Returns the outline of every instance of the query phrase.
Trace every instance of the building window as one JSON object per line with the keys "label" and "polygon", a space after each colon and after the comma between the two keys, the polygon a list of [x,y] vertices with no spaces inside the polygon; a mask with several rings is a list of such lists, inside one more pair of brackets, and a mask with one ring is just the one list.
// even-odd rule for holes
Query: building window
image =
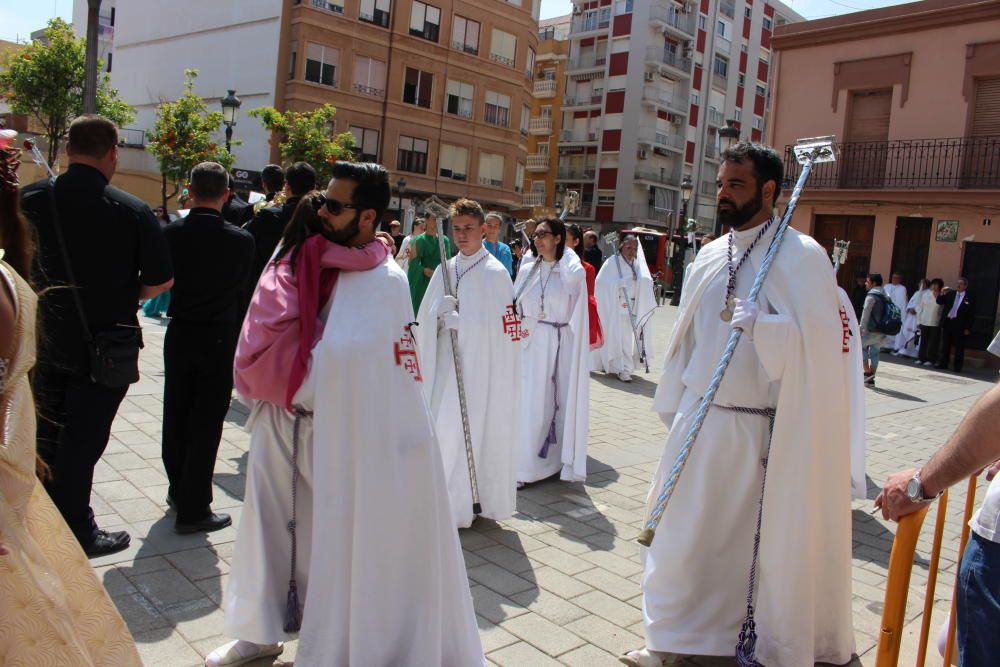
{"label": "building window", "polygon": [[522,163],[518,163],[516,168],[515,185],[515,192],[520,193],[524,191],[525,165]]}
{"label": "building window", "polygon": [[769,58],[770,54],[769,49],[761,48],[759,54],[759,58],[761,62],[765,63],[769,63]]}
{"label": "building window", "polygon": [[527,135],[529,128],[529,121],[531,110],[529,105],[523,105],[520,126],[520,131],[522,135]]}
{"label": "building window", "polygon": [[737,122],[741,122],[742,110],[738,108],[737,108],[735,109],[734,110],[734,118]]}
{"label": "building window", "polygon": [[398,170],[422,174],[426,172],[428,144],[427,140],[400,135],[397,159],[397,168]]}
{"label": "building window", "polygon": [[753,129],[761,130],[763,126],[763,121],[761,117],[755,115],[753,118],[752,125]]}
{"label": "building window", "polygon": [[748,46],[746,43],[742,43],[744,44],[741,44],[741,52],[744,53],[748,53],[749,51]]}
{"label": "building window", "polygon": [[310,6],[335,13],[342,14],[344,13],[344,9],[343,0],[310,0]]}
{"label": "building window", "polygon": [[769,17],[765,16],[763,19],[763,29],[766,30],[770,31],[772,28],[772,21]]}
{"label": "building window", "polygon": [[386,67],[384,62],[380,60],[363,56],[356,56],[354,64],[354,80],[353,87],[356,92],[375,97],[385,97],[385,83]]}
{"label": "building window", "polygon": [[744,10],[744,14],[746,18],[751,18],[752,16],[752,7],[750,6],[746,6]]}
{"label": "building window", "polygon": [[107,59],[106,72],[110,73],[112,71],[113,53],[108,51],[107,55]]}
{"label": "building window", "polygon": [[621,15],[625,14],[632,13],[633,9],[633,0],[617,0],[615,4],[615,15]]}
{"label": "building window", "polygon": [[597,199],[597,206],[613,206],[615,203],[615,193],[603,193],[599,192]]}
{"label": "building window", "polygon": [[355,140],[355,152],[360,162],[378,162],[379,131],[357,126],[350,126],[349,129]]}
{"label": "building window", "polygon": [[339,50],[309,42],[307,46],[305,78],[308,81],[336,88],[336,70],[339,58]]}
{"label": "building window", "polygon": [[722,78],[728,78],[728,70],[729,60],[717,54],[714,56],[713,69],[714,74]]}
{"label": "building window", "polygon": [[707,17],[703,15],[698,15],[698,28],[705,31],[707,24]]}
{"label": "building window", "polygon": [[536,60],[536,53],[533,48],[529,47],[528,50],[527,65],[526,63],[525,73],[528,78],[532,78]]}
{"label": "building window", "polygon": [[717,33],[718,35],[728,39],[730,34],[729,24],[722,20],[717,20]]}
{"label": "building window", "polygon": [[481,152],[479,166],[479,184],[497,187],[503,187],[504,155]]}
{"label": "building window", "polygon": [[447,113],[469,119],[473,118],[473,108],[474,86],[457,81],[449,80],[447,83]]}
{"label": "building window", "polygon": [[359,16],[359,20],[388,28],[390,21],[390,0],[361,0]]}
{"label": "building window", "polygon": [[766,96],[766,89],[764,85],[758,84],[756,86],[756,95],[762,97]]}
{"label": "building window", "polygon": [[431,95],[433,75],[416,69],[407,67],[405,71],[403,98],[404,103],[414,104],[421,107],[430,108],[431,104]]}
{"label": "building window", "polygon": [[743,73],[739,73],[738,76],[738,86],[742,88],[745,84],[745,76]]}
{"label": "building window", "polygon": [[510,104],[511,100],[510,96],[491,91],[487,91],[486,96],[484,121],[487,123],[502,127],[509,127]]}
{"label": "building window", "polygon": [[480,23],[455,14],[453,22],[453,30],[452,47],[473,55],[478,55],[479,49]]}
{"label": "building window", "polygon": [[697,106],[700,104],[700,94],[697,92],[691,92],[690,96],[691,104]]}
{"label": "building window", "polygon": [[411,12],[410,35],[428,40],[436,43],[438,41],[440,22],[440,9],[436,7],[422,3],[417,0],[413,0],[411,7]]}
{"label": "building window", "polygon": [[292,81],[295,77],[296,72],[297,56],[297,45],[294,41],[291,45],[288,73],[288,79]]}
{"label": "building window", "polygon": [[463,181],[467,180],[468,148],[446,144],[442,144],[441,147],[439,161],[439,175],[444,178],[449,178],[454,180]]}
{"label": "building window", "polygon": [[492,35],[490,59],[494,61],[512,68],[515,67],[516,41],[516,37],[511,34],[495,28],[492,31]]}

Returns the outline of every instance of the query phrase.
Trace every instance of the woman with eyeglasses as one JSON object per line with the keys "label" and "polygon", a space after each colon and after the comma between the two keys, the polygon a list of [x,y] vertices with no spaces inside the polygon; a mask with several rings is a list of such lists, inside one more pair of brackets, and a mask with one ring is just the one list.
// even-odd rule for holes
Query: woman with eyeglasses
{"label": "woman with eyeglasses", "polygon": [[586,272],[578,256],[572,252],[565,252],[567,232],[564,223],[555,217],[539,221],[531,239],[536,261],[521,267],[515,289],[515,305],[522,322],[522,415],[517,456],[517,479],[519,486],[558,474],[564,481],[583,481],[586,476],[586,447],[588,431],[588,378],[589,330],[587,306]]}

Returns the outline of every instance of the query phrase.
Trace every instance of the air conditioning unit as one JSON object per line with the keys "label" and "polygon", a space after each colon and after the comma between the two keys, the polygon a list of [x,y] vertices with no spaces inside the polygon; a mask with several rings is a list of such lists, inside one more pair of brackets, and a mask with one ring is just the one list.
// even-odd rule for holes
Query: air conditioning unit
{"label": "air conditioning unit", "polygon": [[673,114],[670,119],[672,124],[675,126],[681,126],[683,123],[683,118],[679,115]]}
{"label": "air conditioning unit", "polygon": [[639,160],[644,160],[648,159],[648,151],[644,149],[639,149],[637,155]]}
{"label": "air conditioning unit", "polygon": [[653,82],[654,80],[654,73],[651,71],[646,71],[644,74],[644,80],[647,82]]}

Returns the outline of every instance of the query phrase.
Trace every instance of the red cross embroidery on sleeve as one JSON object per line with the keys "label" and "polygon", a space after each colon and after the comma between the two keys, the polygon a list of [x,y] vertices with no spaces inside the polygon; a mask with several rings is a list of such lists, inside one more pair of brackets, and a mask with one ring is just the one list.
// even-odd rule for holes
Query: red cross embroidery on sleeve
{"label": "red cross embroidery on sleeve", "polygon": [[851,334],[850,327],[850,321],[847,313],[842,304],[839,311],[842,325],[842,353],[849,353],[849,346]]}
{"label": "red cross embroidery on sleeve", "polygon": [[409,325],[404,326],[404,332],[399,341],[394,342],[394,352],[395,362],[397,366],[401,366],[412,376],[415,381],[422,382],[422,377],[413,337]]}
{"label": "red cross embroidery on sleeve", "polygon": [[510,336],[511,340],[515,342],[519,341],[529,336],[528,330],[522,327],[521,321],[516,312],[513,305],[508,305],[505,313],[502,318],[503,324],[503,330],[505,334]]}

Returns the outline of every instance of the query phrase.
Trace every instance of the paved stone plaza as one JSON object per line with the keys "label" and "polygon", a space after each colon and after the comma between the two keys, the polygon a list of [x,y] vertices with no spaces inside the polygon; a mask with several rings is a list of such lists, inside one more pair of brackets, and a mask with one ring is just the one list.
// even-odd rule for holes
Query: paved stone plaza
{"label": "paved stone plaza", "polygon": [[[592,376],[588,483],[547,482],[531,485],[518,493],[518,515],[503,523],[481,520],[461,535],[484,648],[492,665],[519,667],[550,665],[614,666],[617,653],[642,646],[639,548],[634,539],[641,527],[645,495],[665,437],[665,428],[649,409],[661,363],[657,359],[650,375],[639,375],[628,386],[611,377]],[[242,503],[248,436],[241,428],[246,413],[234,404],[226,426],[215,472],[215,509],[232,513],[234,526],[208,535],[174,535],[172,517],[165,517],[166,480],[160,458],[163,322],[144,320],[143,380],[132,387],[115,421],[112,440],[96,472],[93,506],[101,527],[132,533],[131,549],[92,562],[126,620],[147,666],[188,667],[203,664],[203,656],[225,641],[219,604],[228,576]],[[890,471],[922,463],[941,444],[995,375],[983,371],[962,377],[888,359],[880,369],[877,389],[867,391],[868,474],[870,499]],[[854,502],[854,618],[860,663],[872,666],[894,526],[873,515],[871,500]],[[952,495],[936,607],[945,610],[951,593],[965,486]],[[902,664],[910,664],[922,606],[930,539],[926,529],[914,570]],[[662,351],[677,309],[664,305],[655,315],[656,349]],[[729,659],[691,659],[688,664],[733,664]],[[277,664],[292,662],[296,648],[292,641]]]}

